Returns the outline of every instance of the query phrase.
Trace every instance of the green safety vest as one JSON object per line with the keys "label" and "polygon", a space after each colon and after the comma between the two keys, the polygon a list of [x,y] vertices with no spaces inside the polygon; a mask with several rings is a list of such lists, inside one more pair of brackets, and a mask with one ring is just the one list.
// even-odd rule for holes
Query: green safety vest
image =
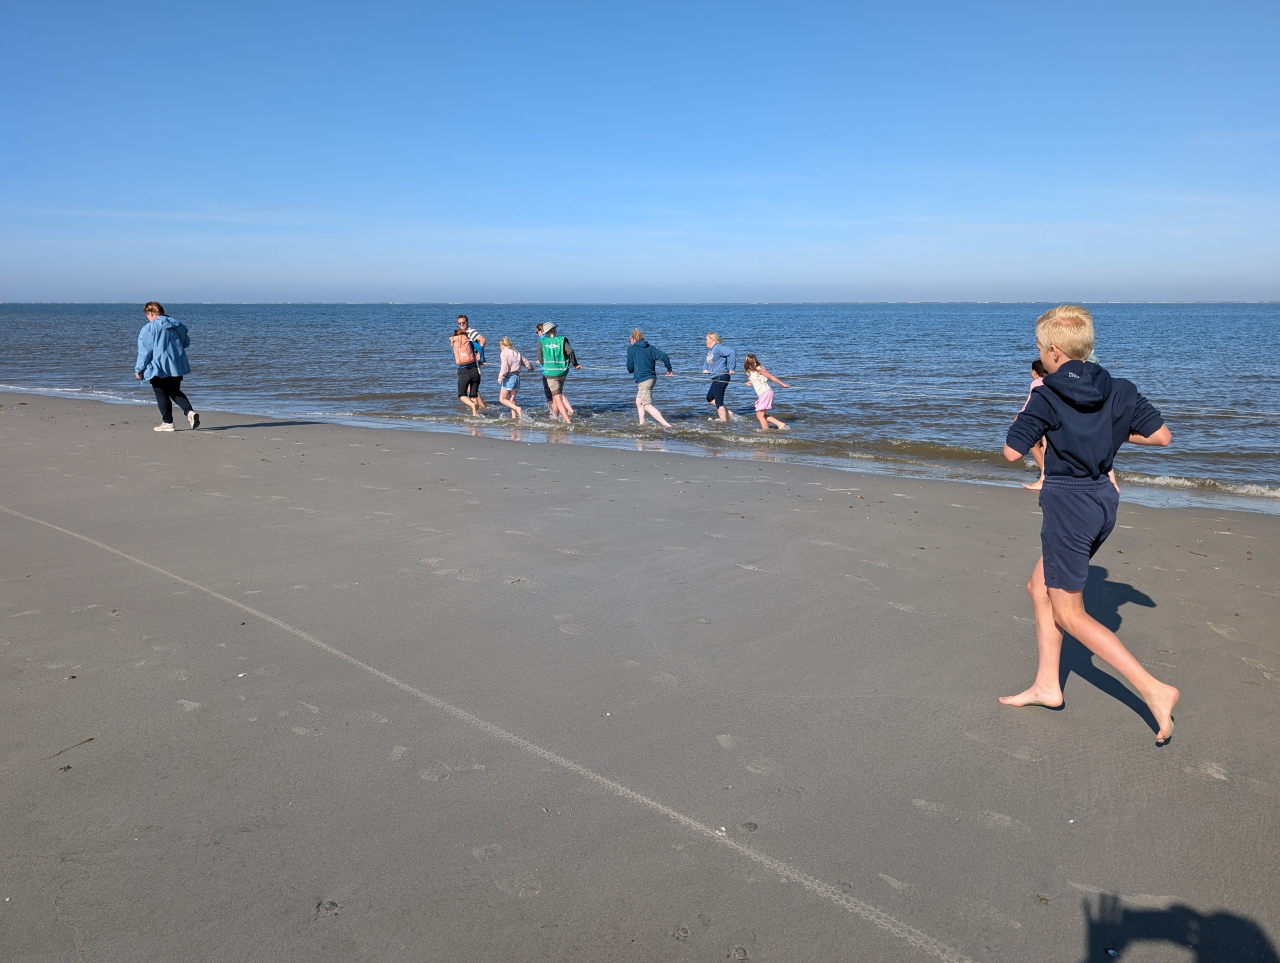
{"label": "green safety vest", "polygon": [[542,372],[545,377],[558,377],[566,373],[569,366],[566,360],[564,349],[565,338],[560,336],[550,336],[539,339],[542,349]]}

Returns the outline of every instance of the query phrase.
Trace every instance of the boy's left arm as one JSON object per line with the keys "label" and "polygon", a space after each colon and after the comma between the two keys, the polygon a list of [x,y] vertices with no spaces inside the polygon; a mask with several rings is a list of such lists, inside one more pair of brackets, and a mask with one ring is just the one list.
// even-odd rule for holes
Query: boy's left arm
{"label": "boy's left arm", "polygon": [[1150,446],[1166,446],[1172,441],[1172,436],[1159,411],[1139,393],[1137,396],[1132,420],[1127,440],[1134,444]]}
{"label": "boy's left arm", "polygon": [[1166,446],[1171,443],[1172,435],[1167,425],[1162,424],[1157,430],[1148,435],[1142,435],[1135,431],[1131,432],[1128,438],[1128,442],[1139,445],[1156,446]]}

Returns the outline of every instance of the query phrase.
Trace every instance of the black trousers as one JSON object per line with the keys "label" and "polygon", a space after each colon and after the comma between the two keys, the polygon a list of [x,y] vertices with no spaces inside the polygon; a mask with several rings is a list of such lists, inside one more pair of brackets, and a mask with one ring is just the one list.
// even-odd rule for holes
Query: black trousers
{"label": "black trousers", "polygon": [[191,411],[193,407],[181,388],[182,376],[168,377],[157,376],[149,379],[164,423],[173,423],[173,406],[175,402],[185,415]]}

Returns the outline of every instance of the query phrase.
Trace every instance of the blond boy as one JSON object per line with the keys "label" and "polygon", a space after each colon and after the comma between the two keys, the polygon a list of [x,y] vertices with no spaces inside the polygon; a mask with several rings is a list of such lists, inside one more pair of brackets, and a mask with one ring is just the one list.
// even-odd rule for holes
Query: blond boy
{"label": "blond boy", "polygon": [[1040,492],[1042,553],[1027,584],[1035,616],[1038,665],[1033,685],[1016,695],[1001,697],[1000,702],[1012,706],[1061,706],[1060,657],[1064,630],[1117,670],[1146,702],[1157,724],[1156,742],[1159,746],[1172,738],[1172,713],[1181,693],[1152,676],[1110,630],[1087,614],[1082,600],[1090,560],[1114,527],[1119,494],[1108,476],[1116,453],[1124,442],[1165,447],[1172,437],[1159,412],[1125,379],[1112,378],[1104,368],[1086,361],[1094,347],[1094,331],[1091,313],[1077,305],[1061,305],[1043,314],[1036,322],[1036,343],[1047,374],[1009,430],[1004,448],[1006,460],[1020,461],[1042,437],[1046,443],[1044,485]]}

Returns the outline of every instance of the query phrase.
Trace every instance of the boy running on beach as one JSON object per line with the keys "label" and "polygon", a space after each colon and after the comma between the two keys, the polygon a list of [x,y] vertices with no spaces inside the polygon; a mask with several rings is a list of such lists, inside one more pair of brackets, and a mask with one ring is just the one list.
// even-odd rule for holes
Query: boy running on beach
{"label": "boy running on beach", "polygon": [[1042,437],[1046,442],[1044,483],[1040,493],[1042,554],[1027,584],[1035,616],[1038,665],[1033,685],[1017,695],[1001,697],[999,702],[1012,706],[1040,705],[1055,708],[1064,704],[1059,672],[1064,630],[1120,672],[1146,703],[1157,724],[1156,745],[1168,742],[1174,727],[1172,713],[1181,693],[1152,676],[1110,630],[1087,614],[1082,600],[1090,560],[1114,527],[1119,494],[1108,476],[1116,452],[1124,442],[1165,447],[1172,437],[1159,412],[1126,380],[1111,377],[1100,365],[1086,361],[1094,346],[1094,331],[1091,313],[1078,305],[1061,305],[1043,314],[1036,322],[1036,342],[1047,374],[1009,430],[1003,452],[1008,462],[1020,461]]}
{"label": "boy running on beach", "polygon": [[673,373],[671,362],[668,355],[646,341],[641,329],[637,328],[630,333],[630,344],[627,354],[627,371],[632,374],[637,386],[636,405],[639,423],[644,425],[646,413],[663,426],[671,427],[662,414],[653,403],[652,393],[657,377],[657,364],[662,363],[666,369],[666,376],[671,377]]}

